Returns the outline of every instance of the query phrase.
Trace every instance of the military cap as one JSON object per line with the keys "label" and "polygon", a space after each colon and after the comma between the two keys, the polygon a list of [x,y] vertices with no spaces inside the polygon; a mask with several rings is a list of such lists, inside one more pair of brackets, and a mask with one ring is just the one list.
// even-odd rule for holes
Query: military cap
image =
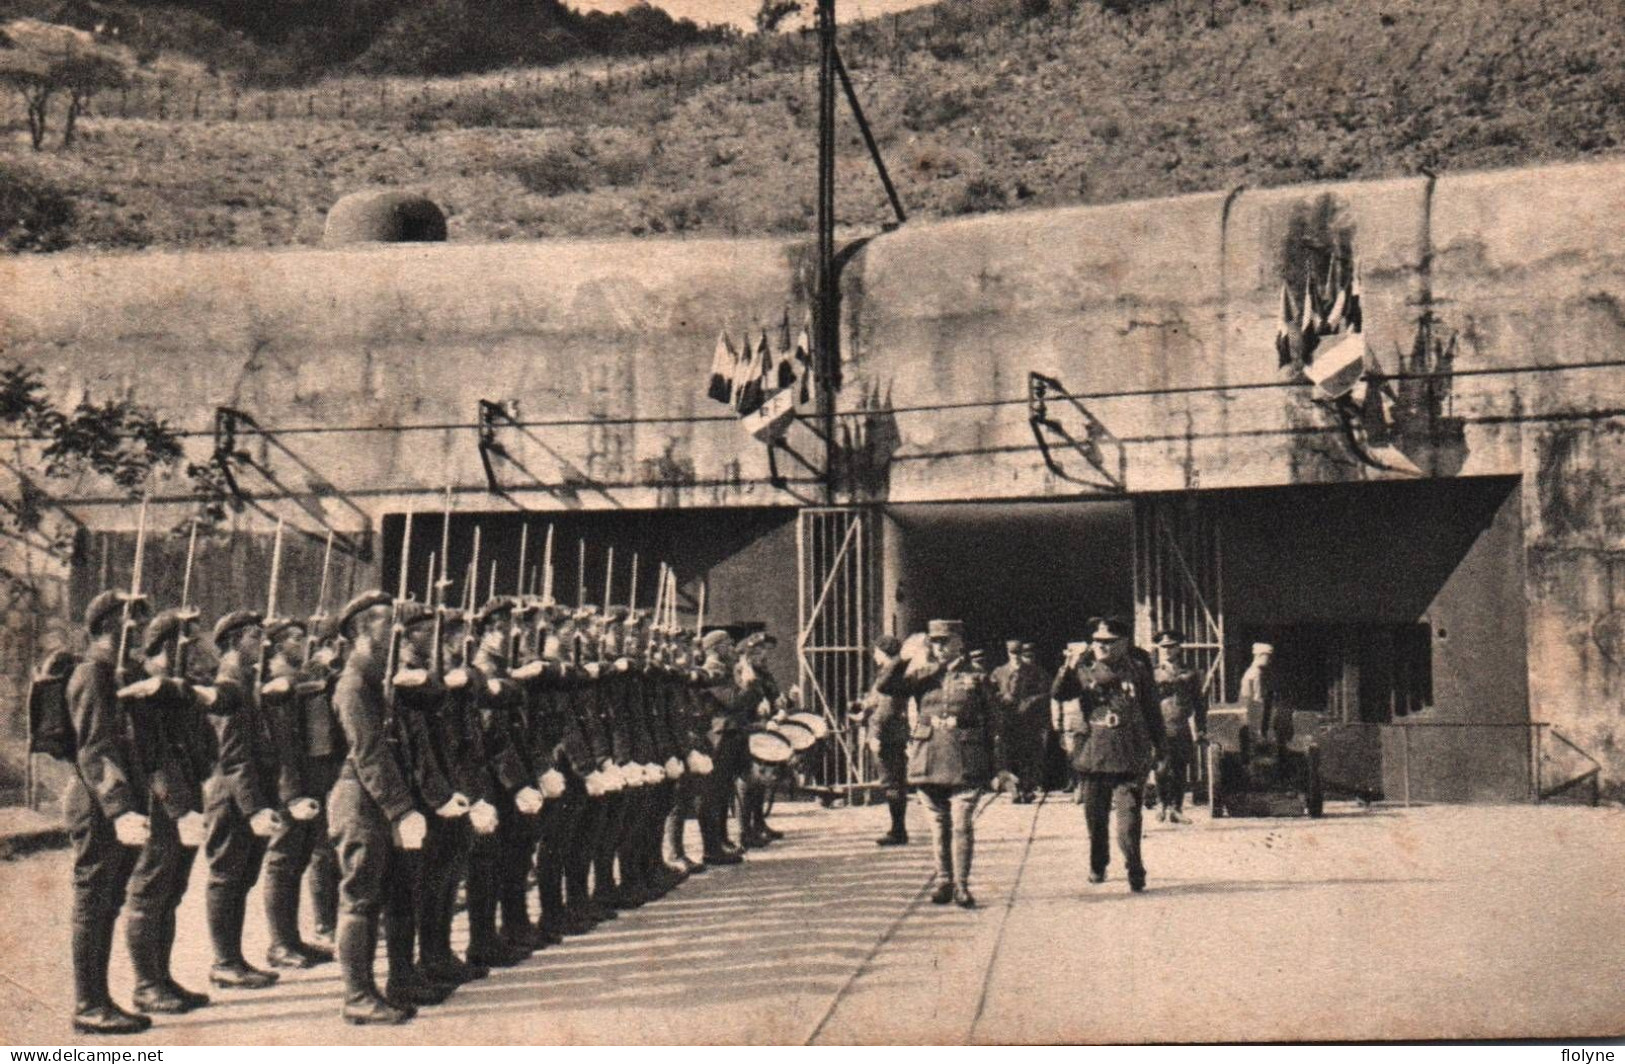
{"label": "military cap", "polygon": [[211,637],[213,644],[220,649],[234,636],[242,630],[248,627],[261,625],[263,622],[260,614],[250,610],[237,610],[228,613],[218,619],[213,626]]}
{"label": "military cap", "polygon": [[1006,641],[1005,645],[1008,652],[1013,653],[1019,653],[1024,644],[1019,639],[1011,639]]}
{"label": "military cap", "polygon": [[1259,642],[1252,645],[1252,654],[1256,656],[1273,654],[1274,650],[1274,646],[1268,643]]}
{"label": "military cap", "polygon": [[1090,633],[1091,640],[1112,640],[1128,638],[1130,634],[1130,628],[1127,622],[1120,618],[1114,617],[1097,618]]}
{"label": "military cap", "polygon": [[[116,590],[109,590],[100,593],[91,600],[86,609],[85,624],[94,636],[105,631],[110,621],[122,614],[123,607],[130,595]],[[145,615],[147,609],[145,597],[138,597],[133,603],[131,609],[132,618],[138,614]]]}
{"label": "military cap", "polygon": [[957,620],[933,619],[928,622],[927,629],[928,638],[934,640],[955,637],[963,638],[965,634],[965,626],[963,621]]}
{"label": "military cap", "polygon": [[976,648],[969,651],[968,656],[969,660],[974,664],[980,665],[985,663],[986,657],[986,651],[980,648]]}
{"label": "military cap", "polygon": [[435,616],[434,610],[425,604],[415,601],[406,601],[399,604],[396,618],[403,630],[433,621]]}
{"label": "military cap", "polygon": [[1036,644],[1029,642],[1022,642],[1020,646],[1020,653],[1025,654],[1037,654],[1037,649]]}
{"label": "military cap", "polygon": [[387,607],[393,605],[393,596],[381,590],[371,590],[358,595],[345,605],[338,615],[336,625],[338,632],[342,634],[350,631],[353,621],[366,612],[377,607]]}
{"label": "military cap", "polygon": [[306,623],[307,632],[313,636],[319,641],[326,641],[338,635],[338,627],[335,618],[325,613],[318,613],[310,616]]}
{"label": "military cap", "polygon": [[514,598],[507,596],[497,596],[486,602],[477,612],[475,616],[476,624],[482,631],[498,619],[513,612],[516,604]]}
{"label": "military cap", "polygon": [[895,636],[887,634],[876,639],[874,643],[874,649],[888,656],[895,656],[901,650],[901,641]]}
{"label": "military cap", "polygon": [[598,617],[598,607],[595,605],[582,605],[575,610],[573,616],[574,620],[579,623],[587,623],[592,621]]}
{"label": "military cap", "polygon": [[560,622],[573,619],[573,612],[567,607],[555,602],[548,602],[541,607],[545,617],[554,622]]}
{"label": "military cap", "polygon": [[1160,631],[1155,638],[1155,645],[1161,647],[1181,646],[1186,641],[1183,633],[1176,629],[1168,628]]}
{"label": "military cap", "polygon": [[615,604],[608,607],[604,610],[605,615],[612,620],[619,621],[625,619],[628,615],[628,609],[625,605]]}
{"label": "military cap", "polygon": [[309,629],[306,622],[296,617],[282,616],[284,617],[268,618],[265,622],[265,635],[268,641],[274,642],[280,639],[290,631],[297,630],[303,634],[308,633]]}
{"label": "military cap", "polygon": [[184,618],[180,611],[171,609],[159,612],[147,625],[143,637],[143,652],[146,657],[154,657],[161,652],[165,645],[177,637],[181,630]]}
{"label": "military cap", "polygon": [[703,651],[709,652],[720,648],[725,645],[732,645],[732,637],[725,627],[714,627],[708,629],[701,639],[701,647]]}

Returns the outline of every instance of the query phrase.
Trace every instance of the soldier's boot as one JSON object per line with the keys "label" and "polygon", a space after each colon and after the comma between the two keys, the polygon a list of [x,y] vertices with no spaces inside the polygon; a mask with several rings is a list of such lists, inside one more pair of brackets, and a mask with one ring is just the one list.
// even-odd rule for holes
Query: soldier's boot
{"label": "soldier's boot", "polygon": [[317,963],[315,957],[307,953],[298,929],[299,882],[297,878],[291,878],[280,870],[274,871],[268,870],[264,878],[264,904],[271,940],[267,953],[267,963],[271,968],[290,969],[304,969],[312,967]]}
{"label": "soldier's boot", "polygon": [[133,999],[137,1011],[149,1014],[179,1014],[191,1011],[194,1005],[171,990],[162,939],[164,922],[162,913],[132,909],[126,917],[126,943],[134,969],[136,982]]}
{"label": "soldier's boot", "polygon": [[395,910],[386,914],[386,940],[387,978],[383,993],[384,999],[397,1007],[435,1005],[445,1000],[452,990],[452,986],[427,979],[414,964],[415,940],[415,914]]}
{"label": "soldier's boot", "polygon": [[563,864],[554,842],[550,841],[541,846],[537,859],[538,881],[537,891],[540,910],[540,920],[538,924],[538,935],[543,942],[550,945],[561,942],[565,933],[564,874]]}
{"label": "soldier's boot", "polygon": [[889,797],[887,801],[891,824],[890,831],[875,841],[878,846],[894,846],[907,845],[909,840],[906,828],[906,813],[908,802],[906,795]]}
{"label": "soldier's boot", "polygon": [[92,924],[75,920],[72,948],[76,1000],[72,1028],[79,1033],[101,1035],[133,1035],[149,1030],[152,1022],[149,1017],[126,1012],[113,1002],[107,988],[107,972],[110,960],[112,928],[111,921],[105,921],[105,931],[100,920]]}
{"label": "soldier's boot", "polygon": [[216,960],[210,971],[210,983],[219,988],[264,989],[278,982],[278,973],[255,968],[244,959],[241,948],[243,925],[245,917],[245,900],[234,891],[216,888],[212,883],[206,898],[206,916]]}
{"label": "soldier's boot", "polygon": [[193,1009],[210,1004],[210,997],[206,994],[190,990],[177,983],[172,976],[172,965],[171,960],[177,932],[176,921],[176,909],[179,903],[177,898],[163,916],[163,924],[159,945],[160,950],[159,959],[160,970],[165,973],[165,983],[170,992],[184,1001]]}
{"label": "soldier's boot", "polygon": [[330,840],[318,839],[316,848],[308,865],[306,878],[314,922],[313,936],[307,944],[312,949],[325,952],[330,959],[336,956],[336,935],[338,888],[337,868]]}
{"label": "soldier's boot", "polygon": [[661,859],[665,867],[675,873],[680,873],[685,877],[699,870],[704,870],[704,866],[691,861],[686,857],[683,835],[684,824],[680,809],[674,807],[667,815],[662,825],[661,850]]}
{"label": "soldier's boot", "polygon": [[341,967],[345,994],[342,1015],[346,1022],[353,1024],[401,1024],[415,1015],[415,1008],[400,1008],[385,1001],[378,991],[373,976],[373,965],[376,946],[376,927],[372,920],[364,917],[346,915],[339,920],[336,937],[337,953]]}

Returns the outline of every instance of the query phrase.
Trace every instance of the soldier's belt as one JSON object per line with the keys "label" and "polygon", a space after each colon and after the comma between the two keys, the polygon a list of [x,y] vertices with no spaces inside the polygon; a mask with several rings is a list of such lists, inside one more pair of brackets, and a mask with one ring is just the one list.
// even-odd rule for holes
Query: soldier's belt
{"label": "soldier's belt", "polygon": [[1109,711],[1098,717],[1092,717],[1089,722],[1091,726],[1097,726],[1109,729],[1114,729],[1120,726],[1123,722],[1121,717],[1114,711]]}

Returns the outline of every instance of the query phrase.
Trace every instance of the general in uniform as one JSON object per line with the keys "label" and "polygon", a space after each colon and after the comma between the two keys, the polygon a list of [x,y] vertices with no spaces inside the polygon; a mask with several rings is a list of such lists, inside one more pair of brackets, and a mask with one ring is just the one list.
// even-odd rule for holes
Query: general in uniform
{"label": "general in uniform", "polygon": [[1071,740],[1072,762],[1080,775],[1090,847],[1090,883],[1102,883],[1109,860],[1109,819],[1116,812],[1116,840],[1126,866],[1130,887],[1137,893],[1145,888],[1146,874],[1141,855],[1141,812],[1144,783],[1154,761],[1160,761],[1165,743],[1162,715],[1155,697],[1155,680],[1145,662],[1131,651],[1128,624],[1115,618],[1100,619],[1091,635],[1090,658],[1083,661],[1080,650],[1071,650],[1053,682],[1051,697],[1062,701],[1078,699],[1080,710]]}
{"label": "general in uniform", "polygon": [[974,816],[977,802],[994,771],[997,713],[996,698],[984,674],[972,668],[964,652],[964,625],[958,620],[931,620],[927,629],[932,661],[917,667],[901,656],[889,663],[874,685],[882,695],[916,698],[918,711],[908,747],[908,782],[919,791],[933,818],[937,881],[931,900],[938,905],[952,901],[966,909],[976,905],[969,884],[974,849]]}

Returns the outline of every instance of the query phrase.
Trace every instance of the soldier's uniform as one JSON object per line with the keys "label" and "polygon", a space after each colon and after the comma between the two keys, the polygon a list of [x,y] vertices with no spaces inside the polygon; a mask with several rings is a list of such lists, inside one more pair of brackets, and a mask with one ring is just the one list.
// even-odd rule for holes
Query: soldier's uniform
{"label": "soldier's uniform", "polygon": [[1157,645],[1168,650],[1168,658],[1157,665],[1154,673],[1164,726],[1168,741],[1166,755],[1157,775],[1157,791],[1160,808],[1159,819],[1180,819],[1189,776],[1196,763],[1197,741],[1205,737],[1207,724],[1207,707],[1202,674],[1179,660],[1178,653],[1183,641],[1179,633],[1168,630],[1158,634]]}
{"label": "soldier's uniform", "polygon": [[703,709],[710,721],[707,735],[713,768],[699,789],[698,816],[706,864],[735,864],[741,860],[740,850],[729,842],[726,823],[729,804],[735,788],[735,782],[749,767],[746,729],[757,705],[748,691],[742,692],[737,685],[727,655],[733,647],[727,631],[713,630],[702,637],[702,648],[707,657],[696,678]]}
{"label": "soldier's uniform", "polygon": [[704,675],[691,668],[690,655],[674,642],[671,667],[667,685],[669,700],[668,721],[683,753],[679,754],[686,771],[677,781],[673,805],[665,820],[662,855],[669,868],[680,867],[690,874],[703,873],[707,867],[701,862],[692,860],[686,855],[684,838],[687,820],[693,813],[707,775],[711,769],[709,756],[700,749],[706,741],[709,719],[705,713],[698,692],[699,677]]}
{"label": "soldier's uniform", "polygon": [[[908,749],[908,781],[921,795],[934,820],[934,846],[937,868],[937,887],[932,900],[940,905],[952,899],[966,908],[975,905],[968,888],[974,850],[974,813],[977,801],[997,768],[996,731],[999,719],[996,698],[985,675],[971,668],[968,659],[963,654],[951,660],[912,668],[906,658],[898,657],[885,667],[873,686],[883,695],[915,698],[918,710]],[[963,640],[963,622],[934,620],[928,624],[928,635],[933,642]]]}
{"label": "soldier's uniform", "polygon": [[[344,983],[344,1018],[351,1023],[400,1023],[411,1017],[413,1009],[394,1007],[380,996],[372,974],[379,924],[386,902],[391,877],[398,865],[393,827],[411,825],[416,814],[412,792],[389,742],[389,716],[384,697],[385,650],[369,636],[357,642],[345,665],[333,693],[333,706],[349,748],[340,776],[331,793],[329,823],[339,860],[341,875],[337,944]],[[373,591],[354,598],[339,616],[341,630],[393,600],[386,593]]]}
{"label": "soldier's uniform", "polygon": [[133,1034],[150,1028],[150,1019],[125,1012],[115,1005],[108,991],[107,980],[115,924],[139,850],[120,841],[114,821],[126,816],[146,817],[149,801],[148,783],[137,758],[135,727],[116,696],[116,651],[97,638],[110,635],[116,647],[124,598],[115,592],[105,592],[91,601],[84,618],[94,643],[86,659],[76,666],[68,681],[65,694],[75,738],[75,774],[64,796],[64,814],[73,850],[72,956],[75,990],[74,1030],[94,1034]]}
{"label": "soldier's uniform", "polygon": [[1249,707],[1249,719],[1256,715],[1259,720],[1259,740],[1273,740],[1283,748],[1294,736],[1292,713],[1279,706],[1273,662],[1274,646],[1266,643],[1256,643],[1252,645],[1253,660],[1241,679],[1239,690],[1240,701]]}
{"label": "soldier's uniform", "polygon": [[[285,810],[304,799],[316,803],[316,814],[301,821],[290,813],[266,845],[264,903],[271,939],[266,961],[274,967],[301,969],[333,959],[329,951],[302,942],[299,926],[300,883],[313,852],[318,834],[326,831],[319,814],[327,800],[331,781],[324,781],[310,764],[306,731],[307,701],[326,696],[326,678],[305,674],[302,663],[277,652],[270,659],[261,701],[271,728],[278,765],[277,795]],[[273,644],[294,634],[304,638],[305,624],[289,619],[268,620],[264,637]]]}
{"label": "soldier's uniform", "polygon": [[1019,780],[1018,802],[1031,801],[1042,780],[1044,742],[1047,735],[1050,709],[1050,678],[1031,661],[1031,645],[1013,641],[1007,644],[1010,656],[1008,661],[994,670],[991,678],[1004,710],[1004,723],[1000,730],[1005,762]]}
{"label": "soldier's uniform", "polygon": [[[1114,663],[1097,654],[1087,661],[1064,663],[1054,679],[1051,695],[1058,700],[1079,699],[1081,730],[1073,733],[1072,763],[1082,775],[1086,821],[1089,833],[1091,882],[1102,882],[1109,859],[1109,817],[1115,809],[1117,820],[1116,838],[1126,866],[1131,888],[1136,891],[1144,889],[1146,872],[1141,857],[1141,812],[1144,782],[1155,760],[1160,760],[1165,744],[1162,716],[1155,695],[1155,680],[1144,659],[1126,650]],[[1128,640],[1128,625],[1108,618],[1099,622],[1092,637],[1098,644]]]}
{"label": "soldier's uniform", "polygon": [[[618,795],[611,791],[620,787],[619,773],[606,771],[614,766],[614,744],[603,709],[602,663],[594,661],[581,665],[573,703],[579,726],[590,750],[592,768],[583,776],[582,785],[587,802],[566,857],[566,879],[570,930],[584,931],[597,922],[616,919],[615,909],[594,900],[589,893],[589,882],[603,837],[610,827]],[[572,653],[580,661],[598,657],[602,634],[585,627],[597,618],[596,607],[582,606],[574,614],[576,629]]]}
{"label": "soldier's uniform", "polygon": [[[907,748],[909,728],[907,699],[886,694],[872,686],[856,708],[853,717],[866,725],[868,746],[877,758],[879,779],[885,795],[890,815],[890,831],[875,841],[882,846],[905,845],[908,841],[906,818],[908,788],[907,771]],[[895,637],[885,636],[876,642],[875,652],[881,660],[877,681],[897,655],[901,646]]]}
{"label": "soldier's uniform", "polygon": [[312,908],[315,936],[313,945],[328,952],[333,948],[337,916],[339,873],[328,817],[331,791],[340,774],[347,752],[343,733],[333,709],[332,697],[342,666],[337,637],[328,618],[314,615],[310,621],[311,629],[325,645],[331,638],[332,648],[305,663],[301,676],[301,706],[306,758],[307,787],[323,804],[312,826],[311,852],[307,865],[306,884]]}
{"label": "soldier's uniform", "polygon": [[[177,825],[186,817],[201,827],[203,803],[202,784],[214,765],[214,737],[204,717],[202,696],[184,679],[156,678],[158,689],[132,706],[151,741],[143,759],[151,766],[149,816],[151,834],[136,863],[130,880],[126,938],[136,976],[135,1005],[147,1013],[185,1013],[210,1002],[208,996],[181,988],[171,975],[171,959],[176,933],[176,912],[183,898],[197,852],[197,837],[184,844]],[[148,662],[173,651],[186,621],[176,611],[163,611],[149,624],[143,643]]]}
{"label": "soldier's uniform", "polygon": [[278,975],[250,966],[241,953],[247,896],[258,878],[266,849],[266,838],[255,833],[250,821],[268,811],[274,827],[279,764],[269,720],[256,699],[254,665],[230,644],[246,629],[261,626],[261,617],[249,611],[235,611],[215,622],[213,641],[222,654],[216,679],[217,697],[208,715],[218,741],[218,760],[206,787],[207,840],[205,846],[208,863],[207,920],[216,960],[209,977],[216,986],[255,989],[275,984]]}

